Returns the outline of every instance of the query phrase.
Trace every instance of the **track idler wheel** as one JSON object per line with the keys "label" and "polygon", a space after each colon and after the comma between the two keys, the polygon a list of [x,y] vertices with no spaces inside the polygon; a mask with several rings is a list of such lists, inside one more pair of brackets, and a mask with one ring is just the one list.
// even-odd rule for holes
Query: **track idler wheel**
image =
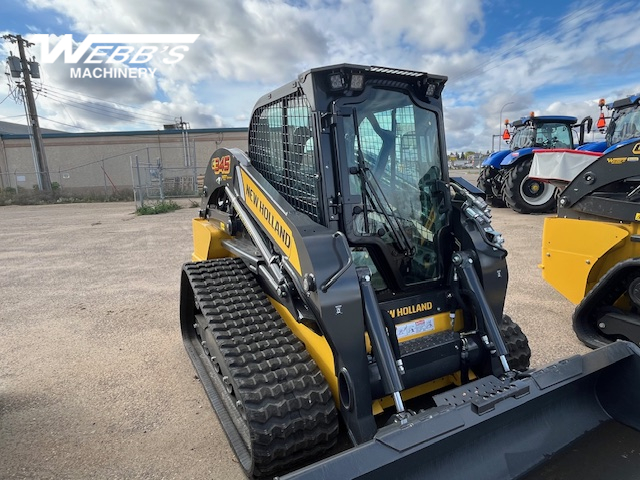
{"label": "track idler wheel", "polygon": [[582,300],[573,313],[573,327],[579,339],[591,348],[599,348],[620,339],[627,340],[640,345],[640,258],[632,258],[621,261],[604,274]]}
{"label": "track idler wheel", "polygon": [[640,277],[638,277],[631,281],[628,290],[629,297],[631,301],[636,307],[640,308]]}

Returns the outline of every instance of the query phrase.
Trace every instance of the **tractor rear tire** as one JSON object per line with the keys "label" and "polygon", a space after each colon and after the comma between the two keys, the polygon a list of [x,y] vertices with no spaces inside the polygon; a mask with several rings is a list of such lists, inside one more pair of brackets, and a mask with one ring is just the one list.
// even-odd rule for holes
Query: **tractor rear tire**
{"label": "tractor rear tire", "polygon": [[557,195],[557,189],[551,184],[528,178],[532,162],[532,157],[521,161],[509,170],[506,176],[506,180],[504,190],[504,197],[507,204],[510,208],[518,213],[526,214],[537,213],[547,213],[556,211]]}

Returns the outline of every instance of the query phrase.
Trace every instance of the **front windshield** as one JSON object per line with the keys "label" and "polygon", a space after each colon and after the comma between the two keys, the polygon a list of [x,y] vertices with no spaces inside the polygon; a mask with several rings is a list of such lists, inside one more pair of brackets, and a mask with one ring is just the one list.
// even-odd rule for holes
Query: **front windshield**
{"label": "front windshield", "polygon": [[444,223],[444,215],[438,213],[437,196],[434,183],[442,178],[439,139],[436,113],[416,106],[406,93],[382,89],[374,89],[366,102],[353,104],[359,135],[355,136],[354,117],[344,117],[348,161],[350,167],[357,167],[349,177],[349,194],[362,196],[364,209],[354,217],[354,234],[362,236],[378,236],[394,250],[410,259],[404,276],[407,284],[433,278],[438,275],[434,239],[437,233]]}
{"label": "front windshield", "polygon": [[563,149],[572,148],[572,132],[569,125],[562,123],[545,123],[543,124],[539,124],[536,129],[536,139],[535,146],[546,148]]}
{"label": "front windshield", "polygon": [[640,137],[640,106],[637,105],[630,108],[620,110],[614,113],[606,134],[607,145],[610,146],[621,141],[630,139]]}
{"label": "front windshield", "polygon": [[510,145],[511,150],[514,151],[523,148],[533,147],[535,142],[535,129],[532,125],[528,125],[523,127],[519,128],[514,132]]}
{"label": "front windshield", "polygon": [[562,123],[553,123],[541,123],[535,126],[531,125],[527,125],[520,128],[515,132],[511,144],[511,150],[514,151],[523,148],[535,147],[561,149],[565,149],[572,148],[573,144],[572,139],[572,132],[569,125]]}

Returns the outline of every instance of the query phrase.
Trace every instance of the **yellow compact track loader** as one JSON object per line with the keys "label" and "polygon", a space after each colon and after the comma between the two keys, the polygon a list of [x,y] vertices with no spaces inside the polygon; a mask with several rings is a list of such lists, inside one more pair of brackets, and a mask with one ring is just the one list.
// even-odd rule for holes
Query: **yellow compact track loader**
{"label": "yellow compact track loader", "polygon": [[[464,180],[448,177],[441,95],[447,77],[412,71],[344,64],[310,70],[257,102],[249,125],[249,152],[222,148],[213,153],[205,173],[203,201],[199,217],[193,220],[194,254],[182,270],[180,316],[185,347],[243,469],[248,476],[327,479],[370,478],[468,479],[556,478],[557,469],[577,472],[575,478],[621,478],[616,461],[640,435],[639,349],[626,341],[534,371],[529,370],[530,349],[524,333],[503,311],[508,275],[501,235],[493,229],[482,192]],[[599,448],[598,440],[621,435],[631,440]],[[640,471],[638,449],[623,466],[634,472]],[[568,457],[560,451],[571,444]]]}
{"label": "yellow compact track loader", "polygon": [[[573,327],[579,339],[591,348],[598,348],[621,338],[640,345],[640,95],[633,95],[616,101],[606,106],[613,112],[606,133],[606,148],[601,156],[591,153],[593,159],[564,188],[559,196],[557,218],[546,218],[544,227],[541,264],[544,279],[577,306],[573,316]],[[550,152],[538,152],[537,155],[544,155]]]}

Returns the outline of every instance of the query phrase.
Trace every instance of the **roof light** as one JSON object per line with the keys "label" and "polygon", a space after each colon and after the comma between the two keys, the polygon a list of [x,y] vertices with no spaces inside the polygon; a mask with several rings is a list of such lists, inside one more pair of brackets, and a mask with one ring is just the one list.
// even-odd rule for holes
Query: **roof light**
{"label": "roof light", "polygon": [[509,120],[507,119],[506,118],[504,123],[506,127],[509,123]]}
{"label": "roof light", "polygon": [[530,112],[530,116],[532,119],[535,115],[535,112],[533,111]]}
{"label": "roof light", "polygon": [[599,107],[601,108],[605,106],[605,99],[603,98],[601,98],[598,103]]}
{"label": "roof light", "polygon": [[364,87],[364,75],[362,74],[352,74],[350,81],[350,89],[353,90],[362,90]]}
{"label": "roof light", "polygon": [[330,82],[330,88],[333,90],[338,90],[344,88],[345,84],[344,77],[342,73],[332,73],[334,74],[330,74],[329,78]]}
{"label": "roof light", "polygon": [[426,96],[432,97],[435,94],[437,86],[435,83],[429,83],[427,86],[426,93],[425,91]]}

